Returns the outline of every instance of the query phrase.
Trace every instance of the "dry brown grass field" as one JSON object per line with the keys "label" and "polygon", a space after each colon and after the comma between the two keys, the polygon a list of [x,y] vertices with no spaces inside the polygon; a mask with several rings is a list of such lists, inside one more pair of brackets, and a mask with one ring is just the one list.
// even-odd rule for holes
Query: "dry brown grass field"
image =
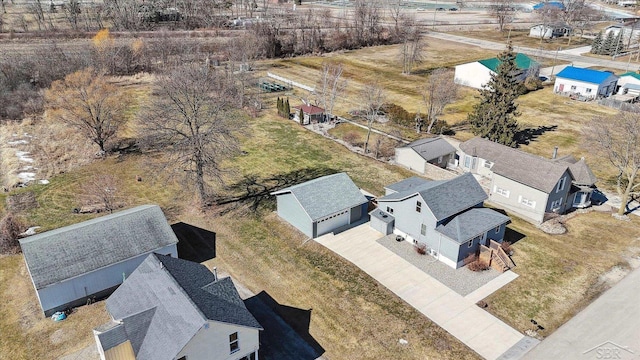
{"label": "dry brown grass field", "polygon": [[[91,160],[90,164],[65,168],[62,174],[52,173],[50,185],[34,185],[14,192],[33,191],[40,206],[23,212],[30,226],[40,225],[46,230],[86,220],[91,216],[73,215],[70,210],[79,204],[75,196],[83,184],[98,174],[108,173],[117,176],[124,184],[117,194],[127,206],[149,203],[160,204],[171,222],[181,221],[217,232],[217,257],[209,262],[230,273],[254,292],[267,291],[279,304],[312,310],[310,333],[325,350],[327,358],[381,359],[386,358],[422,359],[427,358],[449,359],[478,358],[473,352],[355,267],[312,241],[305,242],[302,236],[275,216],[273,199],[263,196],[202,212],[193,209],[193,192],[182,183],[149,165],[164,154],[136,153]],[[614,266],[628,267],[626,259],[638,255],[639,219],[623,222],[616,221],[610,215],[592,212],[578,215],[567,223],[568,233],[560,236],[545,235],[534,226],[513,216],[510,235],[519,240],[514,244],[517,279],[488,298],[489,311],[522,332],[528,328],[533,317],[547,328],[541,335],[546,336],[583,307],[609,285],[599,279]],[[247,189],[273,186],[275,179],[295,179],[345,170],[359,186],[375,194],[382,194],[385,185],[413,175],[408,171],[355,154],[335,142],[305,130],[293,122],[276,117],[275,97],[283,94],[266,94],[263,99],[266,108],[258,118],[246,120],[252,132],[242,142],[243,154],[227,162],[225,167],[235,170],[227,178],[228,187],[215,189],[222,195],[242,195]],[[0,257],[0,314],[9,314],[0,318],[0,353],[19,359],[52,359],[93,344],[90,328],[107,320],[102,303],[81,308],[65,322],[55,323],[40,317],[37,302],[20,255]],[[416,75],[401,75],[395,61],[396,47],[387,46],[315,57],[268,61],[257,65],[261,74],[268,70],[310,85],[314,85],[321,62],[329,57],[344,62],[350,83],[346,96],[352,99],[365,81],[376,79],[388,90],[390,99],[415,112],[421,102],[416,90],[431,69],[495,55],[490,52],[433,41],[427,50],[427,59],[419,68]],[[582,148],[581,127],[591,116],[613,113],[610,109],[555,96],[547,88],[520,97],[521,124],[526,127],[557,126],[554,130],[547,131],[522,149],[548,157],[554,146],[559,146],[561,154],[587,155],[587,160],[601,178],[610,177],[609,170]],[[460,100],[446,108],[444,118],[452,124],[463,122],[475,101],[473,90],[464,89]],[[141,81],[127,89],[143,103],[149,90],[149,82]],[[356,106],[357,102],[341,101],[338,107],[340,114]],[[123,129],[123,136],[135,135],[135,125]],[[3,207],[8,194],[1,193],[0,212],[6,211]],[[466,140],[471,133],[459,131],[455,137]],[[401,337],[410,343],[404,347],[397,343]],[[306,96],[297,90],[289,96]],[[144,177],[142,182],[134,181],[137,175]]]}

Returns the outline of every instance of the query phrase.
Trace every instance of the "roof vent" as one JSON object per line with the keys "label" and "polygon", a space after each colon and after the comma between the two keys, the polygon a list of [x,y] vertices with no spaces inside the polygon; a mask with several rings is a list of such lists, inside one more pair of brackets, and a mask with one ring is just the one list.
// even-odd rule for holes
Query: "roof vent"
{"label": "roof vent", "polygon": [[555,146],[552,154],[552,159],[556,159],[557,157],[558,152],[558,148],[559,147]]}
{"label": "roof vent", "polygon": [[212,270],[214,278],[214,282],[217,282],[218,281],[217,268],[218,267],[213,267],[213,272]]}

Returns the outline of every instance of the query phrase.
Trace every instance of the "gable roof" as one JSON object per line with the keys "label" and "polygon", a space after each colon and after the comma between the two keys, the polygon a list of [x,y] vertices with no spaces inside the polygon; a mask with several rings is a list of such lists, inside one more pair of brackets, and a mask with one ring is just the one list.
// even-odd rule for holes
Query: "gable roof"
{"label": "gable roof", "polygon": [[640,73],[636,72],[627,72],[620,75],[619,76],[620,78],[630,76],[628,77],[632,77],[638,80],[640,80]]}
{"label": "gable roof", "polygon": [[404,147],[413,149],[414,151],[424,159],[428,161],[451,153],[455,153],[456,149],[444,139],[441,137],[437,137],[433,138],[428,138],[420,139],[408,144]]}
{"label": "gable roof", "polygon": [[[535,65],[539,64],[533,60],[526,55],[517,52],[515,60],[515,64],[518,69],[525,70]],[[497,57],[490,58],[477,61],[494,72],[497,72],[497,69],[501,62]]]}
{"label": "gable roof", "polygon": [[550,193],[554,188],[562,176],[568,169],[568,164],[554,161],[550,159],[546,159],[532,154],[490,141],[481,137],[476,137],[460,144],[460,148],[465,154],[480,157],[495,164],[490,168],[492,172],[546,193]]}
{"label": "gable roof", "polygon": [[475,237],[510,221],[510,218],[494,210],[486,208],[473,208],[456,216],[447,223],[437,226],[436,230],[451,239],[461,244]]}
{"label": "gable roof", "polygon": [[39,234],[21,240],[20,244],[28,267],[36,289],[41,289],[49,285],[105,267],[164,247],[178,242],[161,209],[155,205],[144,205]]}
{"label": "gable roof", "polygon": [[272,195],[281,195],[287,193],[293,194],[313,222],[314,221],[349,208],[369,202],[366,198],[360,191],[347,174],[343,172],[318,178],[296,185],[272,193]]}
{"label": "gable roof", "polygon": [[95,328],[103,349],[130,340],[137,360],[172,360],[209,320],[259,329],[260,325],[246,308],[229,277],[215,281],[214,276],[204,265],[159,254],[151,254],[107,300],[106,305],[108,311],[114,320],[111,325]]}
{"label": "gable roof", "polygon": [[413,187],[407,190],[382,197],[378,199],[379,202],[390,201],[401,201],[405,199],[419,194],[438,222],[439,221],[475,206],[487,199],[487,195],[471,173],[466,173],[455,178],[444,181],[429,181],[423,179],[424,183],[422,185]]}
{"label": "gable roof", "polygon": [[579,68],[571,66],[567,66],[561,71],[556,75],[556,78],[562,78],[586,82],[596,84],[601,84],[610,77],[615,75],[609,72],[590,69],[584,68]]}
{"label": "gable roof", "polygon": [[429,181],[424,178],[416,176],[412,176],[414,177],[407,178],[395,183],[385,186],[385,189],[389,189],[394,193],[402,193],[424,187],[428,184],[431,186],[434,186],[443,182],[445,180],[437,181]]}
{"label": "gable roof", "polygon": [[557,161],[562,162],[569,164],[569,169],[572,175],[573,179],[573,183],[579,185],[586,185],[590,186],[594,185],[597,181],[597,177],[593,173],[590,168],[586,163],[585,158],[578,160],[571,155],[567,155],[567,156],[557,159]]}
{"label": "gable roof", "polygon": [[305,114],[313,115],[317,114],[321,114],[324,113],[324,109],[320,107],[308,104],[302,104],[304,105],[298,105],[293,107],[296,109],[302,109]]}

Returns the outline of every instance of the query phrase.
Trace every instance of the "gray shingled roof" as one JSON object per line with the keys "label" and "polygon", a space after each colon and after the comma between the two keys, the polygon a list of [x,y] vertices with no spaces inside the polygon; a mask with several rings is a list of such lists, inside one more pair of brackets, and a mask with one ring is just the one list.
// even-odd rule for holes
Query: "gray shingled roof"
{"label": "gray shingled roof", "polygon": [[414,176],[400,181],[391,185],[385,186],[385,188],[397,193],[405,192],[410,191],[419,187],[423,187],[427,184],[434,186],[445,181],[430,181],[418,176]]}
{"label": "gray shingled roof", "polygon": [[574,184],[581,185],[593,186],[597,182],[597,178],[593,173],[590,168],[586,163],[584,157],[579,160],[575,159],[575,157],[569,155],[558,159],[558,162],[564,162],[569,164],[569,169],[572,175]]}
{"label": "gray shingled roof", "polygon": [[154,205],[145,205],[111,214],[73,225],[49,231],[23,239],[20,244],[36,289],[41,289],[49,285],[147,253],[178,242],[161,209]]}
{"label": "gray shingled roof", "polygon": [[379,202],[390,201],[398,201],[419,194],[423,199],[435,217],[439,221],[477,205],[487,199],[487,195],[471,173],[466,173],[453,179],[442,181],[430,181],[424,180],[423,186],[416,186],[405,191],[385,196],[378,199]]}
{"label": "gray shingled roof", "polygon": [[99,332],[97,336],[104,351],[108,350],[117,346],[127,341],[128,340],[127,335],[124,324],[118,322],[112,321],[112,322],[102,325],[95,329],[95,330]]}
{"label": "gray shingled roof", "polygon": [[479,157],[490,161],[495,164],[490,169],[494,173],[539,190],[549,194],[554,188],[563,174],[568,170],[568,164],[564,164],[515,149],[478,137],[476,137],[460,144],[460,148],[465,154]]}
{"label": "gray shingled roof", "polygon": [[436,227],[437,231],[461,244],[466,242],[475,237],[510,221],[510,218],[494,210],[486,208],[473,208],[456,216],[447,223]]}
{"label": "gray shingled roof", "polygon": [[456,152],[456,149],[444,139],[441,137],[437,137],[435,138],[426,138],[417,140],[404,146],[411,148],[418,154],[426,160],[429,161],[448,154]]}
{"label": "gray shingled roof", "polygon": [[[215,282],[213,275],[204,265],[159,254],[151,254],[106,301],[106,307],[112,317],[123,324],[127,339],[131,341],[137,360],[173,360],[181,350],[205,324],[209,320],[222,322],[261,329],[260,325],[246,308],[229,277]],[[110,343],[120,341],[121,329],[114,327],[115,335],[100,334],[101,338],[114,338]]]}
{"label": "gray shingled roof", "polygon": [[274,192],[271,195],[279,195],[289,192],[293,194],[301,205],[312,221],[314,221],[343,210],[367,203],[366,197],[360,192],[358,187],[353,182],[346,173],[339,173],[331,175],[324,176]]}

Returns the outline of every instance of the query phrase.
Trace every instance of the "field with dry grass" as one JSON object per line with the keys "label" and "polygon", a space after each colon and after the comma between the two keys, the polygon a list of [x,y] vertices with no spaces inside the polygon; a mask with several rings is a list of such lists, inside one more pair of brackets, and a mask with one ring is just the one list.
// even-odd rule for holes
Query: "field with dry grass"
{"label": "field with dry grass", "polygon": [[[562,38],[546,39],[542,40],[538,38],[529,37],[529,29],[515,29],[510,31],[506,30],[502,32],[494,30],[464,31],[455,31],[449,32],[456,35],[503,43],[511,41],[514,46],[519,46],[537,49],[550,50],[565,49],[574,48],[591,45],[593,40],[574,36],[569,39],[568,37]],[[550,60],[542,60],[543,63]]]}

